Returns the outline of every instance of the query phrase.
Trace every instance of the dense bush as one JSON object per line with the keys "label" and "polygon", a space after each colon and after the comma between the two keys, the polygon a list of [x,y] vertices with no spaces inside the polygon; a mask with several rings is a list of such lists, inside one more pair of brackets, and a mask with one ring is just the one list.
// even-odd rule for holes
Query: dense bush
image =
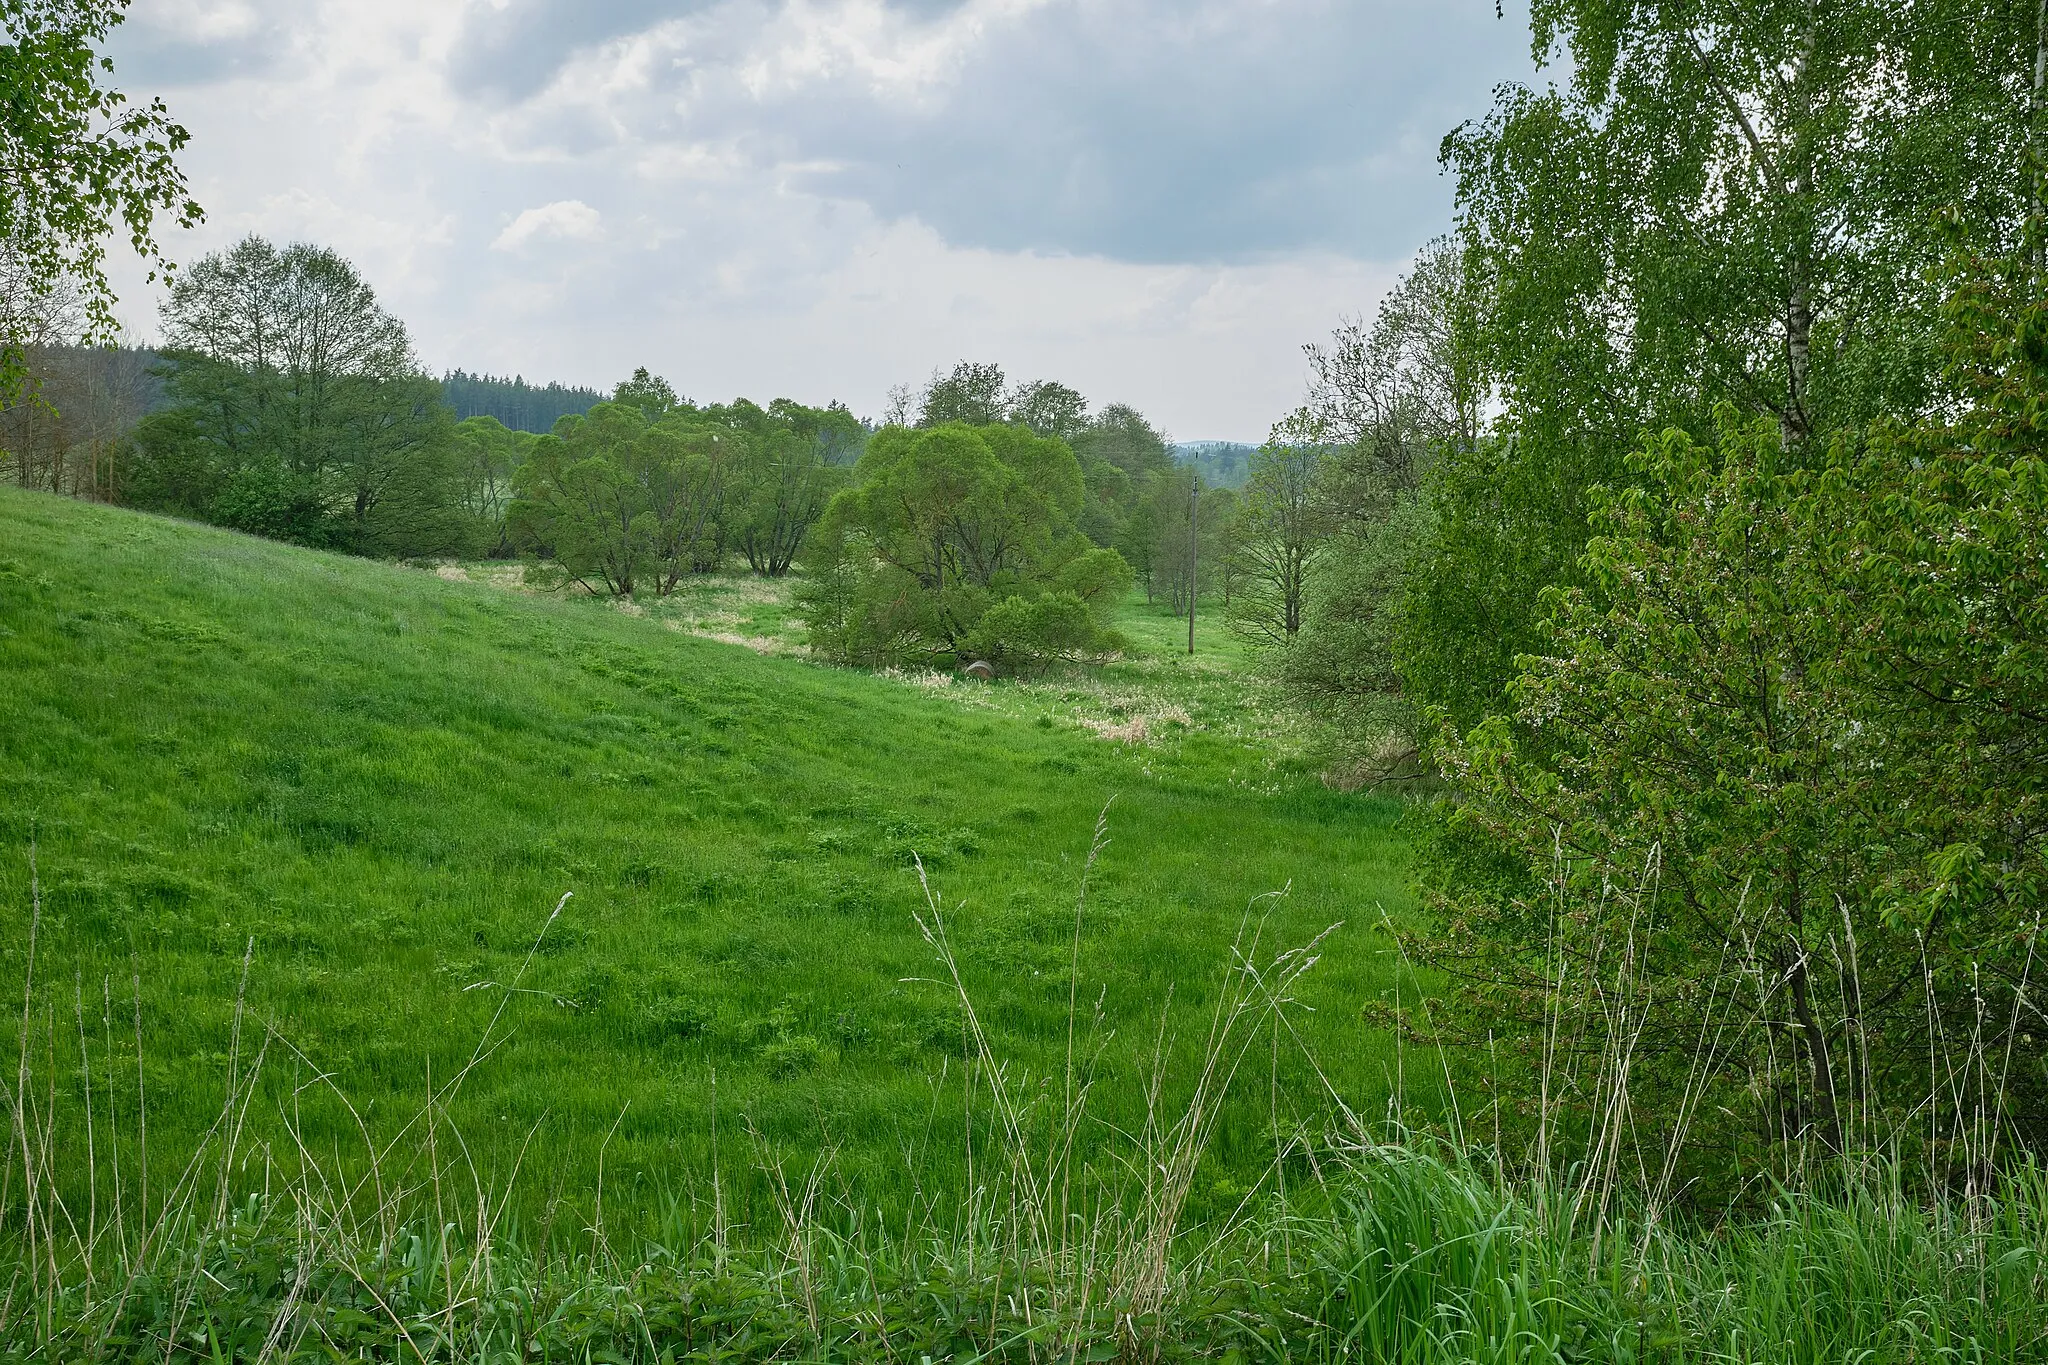
{"label": "dense bush", "polygon": [[1844,432],[1819,468],[1783,446],[1778,423],[1726,415],[1718,447],[1673,430],[1635,455],[1630,488],[1594,492],[1596,534],[1580,562],[1585,586],[1551,593],[1546,646],[1520,660],[1511,711],[1442,741],[1458,794],[1436,872],[1438,925],[1423,936],[1426,954],[1462,982],[1446,1005],[1468,1039],[1522,1043],[1530,1066],[1510,1069],[1516,1090],[1558,1100],[1617,1055],[1630,1058],[1628,1111],[1654,1118],[1653,1162],[1670,1163],[1693,1125],[1692,1156],[1726,1153],[1682,1178],[1793,1170],[1811,1155],[1909,1146],[1936,1179],[1977,1180],[2011,1135],[2039,1143],[2048,1063],[2033,972],[2048,865],[2048,581],[2048,317],[2036,255],[1967,264],[1951,304],[1950,377],[1966,404],[1955,415]]}
{"label": "dense bush", "polygon": [[1115,551],[1094,547],[1075,525],[1085,497],[1079,462],[1065,442],[1011,424],[974,427],[956,423],[923,430],[887,427],[873,437],[855,469],[855,484],[835,497],[818,531],[798,600],[805,610],[813,649],[829,658],[871,666],[998,657],[1014,665],[1103,655],[1120,643],[1103,622],[1108,610],[1132,582],[1129,568]]}
{"label": "dense bush", "polygon": [[392,558],[475,553],[494,535],[466,507],[463,483],[470,470],[459,457],[439,384],[419,371],[403,325],[383,311],[355,269],[333,251],[298,243],[281,249],[253,235],[227,251],[210,254],[180,276],[165,307],[164,407],[141,420],[118,488],[124,500],[295,543]]}

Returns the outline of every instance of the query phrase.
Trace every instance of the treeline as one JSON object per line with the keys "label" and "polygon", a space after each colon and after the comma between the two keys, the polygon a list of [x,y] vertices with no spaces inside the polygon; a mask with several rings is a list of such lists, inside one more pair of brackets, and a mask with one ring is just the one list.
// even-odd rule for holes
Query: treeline
{"label": "treeline", "polygon": [[1176,460],[1195,471],[1207,485],[1233,489],[1240,488],[1249,479],[1251,458],[1257,447],[1238,442],[1197,442],[1175,444],[1174,453]]}
{"label": "treeline", "polygon": [[[618,426],[565,410],[544,435],[516,427],[489,413],[463,415],[455,404],[509,398],[511,416],[531,423],[550,408],[602,407],[594,391],[453,376],[438,382],[418,367],[404,325],[385,311],[355,269],[331,249],[252,238],[203,258],[179,276],[163,308],[163,345],[157,353],[36,345],[22,398],[0,413],[0,445],[22,484],[169,512],[303,545],[395,558],[539,555],[557,572],[594,585],[674,585],[671,577],[638,573],[652,522],[677,515],[675,471],[596,437]],[[745,401],[699,408],[642,370],[615,390],[611,402],[651,424],[717,431],[685,559],[699,570],[738,556],[768,575],[784,573],[833,484],[824,472],[856,459],[868,429],[841,406],[815,410],[781,399],[764,409]],[[630,552],[622,563],[593,559],[598,486],[605,481]],[[585,497],[581,514],[561,501]]]}
{"label": "treeline", "polygon": [[506,547],[539,556],[552,571],[593,591],[628,597],[641,591],[667,595],[689,574],[715,571],[735,554],[764,577],[786,574],[868,436],[866,427],[841,405],[818,410],[780,399],[763,408],[746,400],[699,408],[643,368],[587,413],[565,417],[544,437],[509,431],[486,417],[463,423],[465,444],[498,475],[501,497],[492,507]]}
{"label": "treeline", "polygon": [[93,347],[50,343],[24,348],[21,390],[13,403],[0,405],[0,467],[10,466],[15,481],[22,486],[60,494],[111,501],[120,501],[123,456],[138,421],[163,401],[161,380],[155,369],[159,358],[153,352],[127,347]]}
{"label": "treeline", "polygon": [[584,413],[605,397],[596,389],[565,385],[552,381],[544,386],[528,385],[521,375],[508,379],[486,375],[472,375],[458,369],[445,373],[441,380],[443,396],[459,421],[474,417],[490,417],[512,430],[540,433],[550,432],[561,417]]}
{"label": "treeline", "polygon": [[1128,405],[1111,404],[1094,413],[1078,391],[1050,379],[1011,385],[998,365],[963,361],[918,389],[898,389],[885,426],[820,525],[803,597],[817,652],[864,665],[961,663],[976,658],[1012,668],[1107,659],[1124,643],[1106,625],[1111,609],[1134,584],[1176,617],[1218,598],[1231,628],[1257,644],[1287,645],[1301,632],[1312,564],[1331,546],[1336,523],[1329,504],[1340,482],[1321,471],[1347,463],[1339,435],[1305,416],[1281,425],[1262,448],[1217,443],[1179,448]]}
{"label": "treeline", "polygon": [[1226,578],[1224,543],[1233,521],[1234,494],[1201,486],[1163,433],[1129,405],[1111,404],[1093,412],[1081,393],[1053,379],[1011,384],[998,365],[964,361],[920,387],[896,390],[888,419],[852,472],[853,483],[830,503],[806,556],[807,578],[800,591],[814,650],[825,657],[868,666],[957,664],[979,659],[1005,670],[1104,660],[1123,647],[1108,618],[1134,583],[1183,612],[1195,591]]}
{"label": "treeline", "polygon": [[1429,913],[1408,946],[1455,987],[1404,1028],[1471,1046],[1477,1083],[1506,1090],[1505,1113],[1567,1124],[1597,1159],[1626,1162],[1657,1197],[1723,1198],[1766,1173],[1783,1179],[1882,1150],[1933,1182],[1982,1182],[2000,1157],[2048,1138],[2048,1026],[2035,982],[2048,857],[2048,235],[2041,149],[2048,126],[2048,38],[2033,7],[1971,0],[1909,6],[1848,2],[1707,12],[1571,3],[1543,6],[1537,39],[1567,73],[1551,90],[1512,88],[1444,144],[1458,187],[1458,230],[1428,251],[1377,314],[1313,350],[1310,400],[1280,434],[1313,452],[1295,501],[1306,525],[1301,626],[1273,663],[1300,708],[1323,719],[1359,779],[1429,772],[1450,788],[1430,809],[1422,872]]}

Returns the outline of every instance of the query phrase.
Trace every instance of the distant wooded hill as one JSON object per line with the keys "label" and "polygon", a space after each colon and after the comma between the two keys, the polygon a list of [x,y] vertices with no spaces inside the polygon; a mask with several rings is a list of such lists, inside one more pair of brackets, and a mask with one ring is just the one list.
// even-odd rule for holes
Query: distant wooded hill
{"label": "distant wooded hill", "polygon": [[484,375],[473,375],[458,369],[448,372],[442,381],[444,398],[459,420],[482,415],[492,416],[510,429],[546,433],[564,415],[584,413],[604,397],[597,389],[567,386],[554,381],[544,386],[531,385],[518,376],[509,379]]}
{"label": "distant wooded hill", "polygon": [[1194,468],[1207,486],[1236,489],[1244,486],[1249,474],[1249,462],[1257,447],[1248,444],[1232,442],[1177,443],[1172,449],[1176,462]]}

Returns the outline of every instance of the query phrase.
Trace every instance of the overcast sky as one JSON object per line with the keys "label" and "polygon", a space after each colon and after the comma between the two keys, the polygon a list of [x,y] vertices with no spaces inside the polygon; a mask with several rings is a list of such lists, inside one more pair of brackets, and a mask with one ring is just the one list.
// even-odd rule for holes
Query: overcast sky
{"label": "overcast sky", "polygon": [[[1101,402],[1132,402],[1179,439],[1256,439],[1301,396],[1301,345],[1372,305],[1419,245],[1448,226],[1452,195],[1435,162],[1442,135],[1488,109],[1497,82],[1530,77],[1524,6],[1497,20],[1494,0],[138,0],[112,48],[122,89],[163,96],[194,137],[184,161],[209,221],[166,244],[183,261],[249,233],[332,244],[353,260],[411,332],[423,364],[605,386],[644,363],[699,400],[785,396],[879,414],[889,388],[964,358],[999,362],[1013,379],[1058,378]],[[125,320],[142,335],[155,333],[155,299],[124,271]]]}

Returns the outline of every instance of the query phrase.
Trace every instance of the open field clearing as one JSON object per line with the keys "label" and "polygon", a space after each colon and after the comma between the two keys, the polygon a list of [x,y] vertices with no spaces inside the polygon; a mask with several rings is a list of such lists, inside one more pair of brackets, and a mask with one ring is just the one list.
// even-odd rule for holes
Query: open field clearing
{"label": "open field clearing", "polygon": [[[1233,940],[1251,914],[1266,957],[1335,926],[1289,1017],[1346,1105],[1380,1113],[1398,1059],[1359,1011],[1393,986],[1391,949],[1374,925],[1404,908],[1396,806],[1333,794],[1273,753],[1224,674],[1182,686],[1189,664],[1146,653],[1089,682],[974,687],[829,669],[668,628],[666,602],[638,615],[9,490],[0,494],[0,786],[8,974],[25,970],[34,846],[42,904],[33,1026],[86,1027],[103,1120],[133,1121],[137,1002],[150,1157],[160,1189],[219,1112],[230,1066],[263,1068],[247,1120],[281,1170],[295,1162],[286,1115],[309,1150],[347,1154],[418,1113],[422,1096],[467,1064],[503,1005],[491,1050],[446,1108],[487,1185],[514,1185],[526,1220],[594,1192],[602,1164],[607,1216],[625,1226],[703,1191],[717,1155],[732,1218],[764,1216],[764,1168],[827,1157],[829,1187],[851,1203],[893,1210],[958,1188],[965,1176],[961,1008],[913,917],[926,909],[913,861],[923,859],[994,1054],[1041,1078],[1064,1064],[1081,871],[1099,810],[1115,798],[1078,936],[1078,1049],[1096,1058],[1084,1150],[1144,1123],[1147,1079],[1190,1086]],[[1322,1132],[1337,1106],[1290,1042],[1227,1105],[1193,1198],[1230,1206],[1273,1166],[1277,1133]],[[230,1034],[246,954],[246,1025],[238,1054]],[[1101,733],[1143,719],[1134,743]]]}

